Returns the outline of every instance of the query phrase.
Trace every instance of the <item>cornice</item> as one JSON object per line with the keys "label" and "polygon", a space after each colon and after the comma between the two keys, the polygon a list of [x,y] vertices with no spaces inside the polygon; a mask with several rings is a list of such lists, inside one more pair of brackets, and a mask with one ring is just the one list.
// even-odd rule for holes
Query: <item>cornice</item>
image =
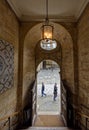
{"label": "cornice", "polygon": [[10,5],[12,9],[15,13],[18,18],[20,19],[22,14],[21,13],[19,9],[16,9],[18,8],[14,5],[16,4],[12,4],[14,3],[10,0],[7,0],[8,4]]}
{"label": "cornice", "polygon": [[[49,18],[49,21],[52,22],[76,22],[77,19],[73,16],[58,16],[60,17],[55,17],[57,18],[53,17]],[[25,22],[26,21],[30,21],[28,22],[32,21],[30,22],[35,21],[44,22],[46,20],[44,18],[40,17],[31,17],[28,15],[22,15],[21,20],[21,21]]]}
{"label": "cornice", "polygon": [[78,20],[85,8],[89,1],[89,0],[84,0],[83,4],[81,6],[78,10],[75,16],[77,20]]}

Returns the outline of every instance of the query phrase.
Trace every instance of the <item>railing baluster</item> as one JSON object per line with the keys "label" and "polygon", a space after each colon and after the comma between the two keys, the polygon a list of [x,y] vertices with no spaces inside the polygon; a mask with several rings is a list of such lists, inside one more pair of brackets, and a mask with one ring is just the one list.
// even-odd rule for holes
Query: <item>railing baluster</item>
{"label": "railing baluster", "polygon": [[[78,126],[80,126],[80,129],[83,125],[84,128],[85,126],[85,130],[88,130],[88,126],[89,116],[84,114],[85,113],[79,112],[78,111],[77,116]],[[83,117],[85,120],[85,125],[81,123],[80,119]],[[80,118],[78,118],[79,117],[80,115]],[[81,125],[82,125],[82,126],[81,126]]]}
{"label": "railing baluster", "polygon": [[88,118],[86,118],[86,130],[87,130],[87,122]]}
{"label": "railing baluster", "polygon": [[11,130],[11,117],[13,117],[19,114],[21,112],[19,111],[20,112],[15,112],[7,116],[0,118],[0,121],[3,121],[7,119],[8,120],[4,123],[4,127],[8,121],[9,122],[8,126],[9,124],[9,130]]}
{"label": "railing baluster", "polygon": [[8,118],[9,124],[9,130],[10,130],[10,117]]}

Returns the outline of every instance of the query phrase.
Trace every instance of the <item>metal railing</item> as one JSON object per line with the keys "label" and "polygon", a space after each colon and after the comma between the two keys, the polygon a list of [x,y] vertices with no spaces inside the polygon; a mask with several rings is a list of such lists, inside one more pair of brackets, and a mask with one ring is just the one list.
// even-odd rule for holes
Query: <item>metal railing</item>
{"label": "metal railing", "polygon": [[[82,112],[78,112],[77,114],[78,126],[81,130],[85,130],[89,130],[88,125],[89,120],[89,116],[85,114]],[[85,122],[84,121],[84,125],[81,121],[82,117],[83,118]],[[82,128],[83,126],[83,129]]]}
{"label": "metal railing", "polygon": [[4,123],[3,127],[6,126],[7,122],[9,126],[9,130],[11,130],[11,118],[18,115],[19,113],[20,112],[15,112],[11,114],[3,117],[1,119],[0,117],[0,122],[6,120],[8,120]]}

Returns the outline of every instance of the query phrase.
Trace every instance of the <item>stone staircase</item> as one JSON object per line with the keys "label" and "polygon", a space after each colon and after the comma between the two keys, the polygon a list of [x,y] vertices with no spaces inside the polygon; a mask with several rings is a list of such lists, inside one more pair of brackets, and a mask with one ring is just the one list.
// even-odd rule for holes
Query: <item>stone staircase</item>
{"label": "stone staircase", "polygon": [[[23,130],[73,130],[75,129],[71,129],[67,127],[30,127],[26,129],[20,129]],[[76,130],[78,130],[77,128]]]}

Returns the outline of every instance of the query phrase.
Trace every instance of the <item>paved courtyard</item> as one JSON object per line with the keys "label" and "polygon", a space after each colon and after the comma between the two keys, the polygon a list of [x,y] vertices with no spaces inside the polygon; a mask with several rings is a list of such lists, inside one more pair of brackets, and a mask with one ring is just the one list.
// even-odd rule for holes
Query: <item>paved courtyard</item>
{"label": "paved courtyard", "polygon": [[[37,108],[38,114],[54,114],[58,113],[56,114],[60,113],[60,80],[59,69],[54,69],[53,71],[50,69],[46,70],[40,70],[42,71],[38,72],[37,79]],[[58,91],[58,95],[56,101],[53,100],[53,94],[54,84],[57,83]],[[47,96],[41,97],[41,90],[42,82],[44,82],[45,87],[45,91],[46,95]]]}

